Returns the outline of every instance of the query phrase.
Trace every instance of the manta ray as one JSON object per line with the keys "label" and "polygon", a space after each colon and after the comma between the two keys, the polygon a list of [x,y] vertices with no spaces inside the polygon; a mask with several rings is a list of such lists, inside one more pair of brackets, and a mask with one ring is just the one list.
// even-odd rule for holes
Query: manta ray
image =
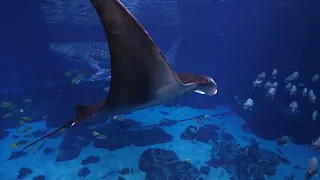
{"label": "manta ray", "polygon": [[[39,139],[23,148],[20,152],[21,153],[26,149],[49,136],[65,128],[72,127],[76,125],[92,119],[95,117],[104,118],[111,117],[121,114],[128,114],[136,111],[165,103],[185,95],[190,92],[196,92],[212,96],[217,93],[217,85],[213,79],[207,76],[187,73],[178,73],[173,71],[158,47],[151,38],[146,31],[136,19],[119,0],[90,0],[99,16],[105,32],[109,46],[109,51],[111,59],[111,76],[110,89],[107,97],[97,104],[89,105],[79,105],[75,106],[75,111],[76,115],[73,119],[54,131]],[[20,154],[18,153],[6,160],[9,160]]]}

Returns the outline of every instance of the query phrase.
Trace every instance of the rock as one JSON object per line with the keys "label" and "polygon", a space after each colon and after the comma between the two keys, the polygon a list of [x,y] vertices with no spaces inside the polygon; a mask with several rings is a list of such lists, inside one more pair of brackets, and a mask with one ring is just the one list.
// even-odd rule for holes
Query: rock
{"label": "rock", "polygon": [[77,175],[79,177],[85,177],[91,173],[91,172],[87,167],[83,167],[85,168],[80,169]]}
{"label": "rock", "polygon": [[293,168],[299,170],[304,170],[307,169],[299,165],[294,165]]}
{"label": "rock", "polygon": [[215,141],[219,139],[219,135],[216,131],[221,129],[217,126],[212,124],[206,124],[208,125],[201,126],[199,129],[198,134],[196,140],[206,143],[210,141]]}
{"label": "rock", "polygon": [[32,170],[28,168],[23,167],[23,168],[20,169],[18,175],[16,179],[22,179],[33,173],[33,170]]}
{"label": "rock", "polygon": [[143,152],[140,158],[139,165],[139,169],[146,172],[146,180],[150,180],[171,179],[179,179],[198,180],[200,177],[200,173],[196,167],[190,163],[185,161],[181,161],[174,151],[166,150],[157,148],[153,149],[154,148],[149,148]]}
{"label": "rock", "polygon": [[196,167],[190,163],[188,162],[183,161],[179,161],[171,164],[168,164],[164,166],[157,166],[155,167],[150,171],[146,173],[146,180],[152,180],[173,179],[179,179],[198,180],[200,175],[200,174]]}
{"label": "rock", "polygon": [[226,141],[231,141],[235,140],[234,136],[228,133],[221,133],[221,137]]}
{"label": "rock", "polygon": [[163,111],[158,111],[163,115],[170,115],[170,113]]}
{"label": "rock", "polygon": [[175,152],[170,150],[166,150],[155,148],[156,149],[150,148],[146,150],[145,150],[140,157],[139,165],[139,169],[142,171],[143,171],[147,172],[151,170],[155,167],[173,163],[177,162],[181,161],[180,160]]}
{"label": "rock", "polygon": [[82,166],[83,165],[94,164],[100,162],[100,157],[96,156],[90,156],[85,159],[81,161]]}
{"label": "rock", "polygon": [[251,133],[252,131],[248,124],[244,124],[240,126],[242,127],[241,128],[243,132],[247,133]]}
{"label": "rock", "polygon": [[156,127],[153,128],[149,130],[133,131],[129,131],[127,132],[132,141],[134,145],[139,146],[144,146],[158,144],[165,143],[169,142],[173,140],[173,136],[165,132],[162,128]]}
{"label": "rock", "polygon": [[211,167],[217,168],[220,166],[224,168],[232,179],[245,180],[249,179],[252,177],[256,180],[265,180],[265,175],[272,176],[276,174],[276,166],[283,162],[287,162],[286,158],[278,154],[268,150],[260,148],[257,143],[253,141],[252,145],[245,148],[241,148],[233,141],[224,141],[220,142],[215,142],[212,154],[212,159],[206,163]]}
{"label": "rock", "polygon": [[44,154],[47,155],[55,151],[55,149],[51,148],[45,148],[43,151]]}
{"label": "rock", "polygon": [[105,132],[99,131],[97,132],[99,132],[107,137],[106,139],[96,139],[93,144],[95,148],[102,148],[110,150],[110,151],[126,147],[132,145],[132,143],[131,139],[128,135],[126,131],[118,127],[114,127],[107,125],[103,126],[106,130]]}
{"label": "rock", "polygon": [[84,147],[91,143],[95,138],[96,140],[95,136],[92,135],[92,130],[91,130],[84,126],[78,126],[77,128],[73,128],[69,129],[65,132],[64,140],[63,141],[60,145],[59,149],[61,149],[65,147],[66,146],[72,145],[75,146],[79,146]]}
{"label": "rock", "polygon": [[141,123],[133,120],[131,119],[126,119],[123,121],[114,121],[112,122],[112,126],[114,126],[118,127],[123,130],[128,130],[130,128],[134,127],[141,126]]}
{"label": "rock", "polygon": [[214,168],[219,168],[223,163],[222,159],[218,158],[213,158],[215,159],[211,159],[211,160],[206,162],[207,165]]}
{"label": "rock", "polygon": [[82,147],[75,146],[69,145],[70,146],[65,146],[62,150],[61,148],[56,158],[55,162],[62,162],[72,160],[78,157],[79,157],[80,153],[81,153]]}
{"label": "rock", "polygon": [[161,126],[172,126],[177,124],[177,121],[173,120],[166,119],[162,120],[161,120],[159,124]]}
{"label": "rock", "polygon": [[[44,136],[49,133],[51,132],[47,129],[45,131],[44,129],[40,129],[38,130],[37,130],[33,132],[32,133],[31,135],[36,138],[40,138]],[[56,138],[62,135],[61,134],[61,133],[55,133],[50,136],[47,137],[50,139]]]}
{"label": "rock", "polygon": [[34,176],[32,180],[45,180],[47,178],[43,175],[39,175],[35,177]]}
{"label": "rock", "polygon": [[12,139],[18,139],[20,137],[16,135],[14,135],[13,134]]}
{"label": "rock", "polygon": [[208,166],[201,166],[200,171],[202,173],[206,175],[208,175],[210,172],[210,167]]}
{"label": "rock", "polygon": [[[140,123],[131,120],[126,120],[124,121],[118,121],[103,125],[96,129],[96,131],[102,134],[107,137],[104,139],[95,139],[94,144],[95,148],[104,148],[112,151],[118,149],[133,145],[139,146],[154,145],[152,144],[166,143],[172,141],[173,137],[169,134],[168,134],[162,129],[158,127],[153,127],[152,129],[134,130],[132,128],[140,126]],[[137,128],[140,129],[142,128]]]}
{"label": "rock", "polygon": [[195,140],[197,137],[198,132],[198,128],[195,126],[188,126],[185,130],[180,136],[181,139],[190,140]]}
{"label": "rock", "polygon": [[286,164],[291,164],[291,163],[287,158],[283,156],[279,156],[280,158],[281,163]]}
{"label": "rock", "polygon": [[128,168],[124,168],[120,170],[119,173],[123,175],[127,175],[130,174],[130,169]]}
{"label": "rock", "polygon": [[268,150],[259,148],[257,145],[252,145],[248,147],[248,157],[252,159],[254,162],[259,163],[263,163],[261,162],[268,164],[279,164],[281,161],[281,156],[276,153],[272,152]]}
{"label": "rock", "polygon": [[99,126],[96,130],[97,131],[107,137],[106,139],[96,139],[94,142],[94,146],[97,148],[102,148],[107,149],[112,151],[113,150],[123,148],[132,145],[132,142],[127,131],[129,128],[136,127],[140,125],[141,124],[137,122],[132,120],[127,119],[123,121],[112,121],[111,123]]}
{"label": "rock", "polygon": [[0,136],[0,140],[4,139],[5,138],[9,135],[9,132],[5,130],[1,130],[0,133],[1,131]]}
{"label": "rock", "polygon": [[294,176],[295,178],[294,174],[292,174],[290,175],[286,176],[285,175],[284,180],[294,180]]}
{"label": "rock", "polygon": [[118,176],[118,180],[126,180],[126,179],[120,176]]}
{"label": "rock", "polygon": [[64,139],[62,142],[59,147],[59,152],[55,162],[60,162],[72,160],[76,158],[80,155],[82,149],[95,139],[96,138],[92,135],[92,131],[90,130],[86,127],[82,126],[77,126],[79,127],[75,128],[68,129],[65,134]]}

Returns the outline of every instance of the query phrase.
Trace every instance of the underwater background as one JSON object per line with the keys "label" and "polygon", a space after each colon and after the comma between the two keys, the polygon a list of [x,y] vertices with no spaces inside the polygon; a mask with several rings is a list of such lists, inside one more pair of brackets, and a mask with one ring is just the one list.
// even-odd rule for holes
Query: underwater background
{"label": "underwater background", "polygon": [[316,179],[318,152],[320,148],[320,123],[317,113],[319,109],[320,75],[320,2],[316,0],[172,0],[121,0],[147,31],[164,54],[168,62],[176,72],[188,72],[211,76],[218,85],[218,93],[213,96],[192,93],[173,102],[127,114],[104,119],[64,130],[32,146],[17,156],[13,156],[27,145],[71,120],[74,116],[74,106],[78,104],[94,104],[107,97],[110,78],[110,61],[104,33],[100,20],[90,2],[86,0],[45,0],[23,1],[3,1],[0,10],[1,25],[0,32],[0,118],[0,180],[24,179],[29,180],[110,179],[145,180],[216,180],[249,180],[253,179],[288,180]]}

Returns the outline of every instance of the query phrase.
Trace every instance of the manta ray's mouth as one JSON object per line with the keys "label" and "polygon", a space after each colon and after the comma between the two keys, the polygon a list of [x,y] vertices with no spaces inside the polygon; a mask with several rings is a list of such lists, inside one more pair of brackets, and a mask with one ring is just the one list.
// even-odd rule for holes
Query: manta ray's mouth
{"label": "manta ray's mouth", "polygon": [[208,78],[208,82],[205,84],[200,85],[200,88],[194,91],[201,94],[203,94],[212,96],[216,94],[217,94],[217,85],[213,79],[209,77],[206,78]]}

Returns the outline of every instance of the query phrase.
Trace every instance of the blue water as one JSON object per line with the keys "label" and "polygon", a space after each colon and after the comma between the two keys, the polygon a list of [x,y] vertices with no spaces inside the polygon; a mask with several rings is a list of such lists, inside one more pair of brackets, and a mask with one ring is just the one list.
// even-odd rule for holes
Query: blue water
{"label": "blue water", "polygon": [[[320,34],[320,5],[318,1],[280,0],[247,0],[243,1],[229,0],[158,0],[121,0],[142,25],[161,50],[168,62],[176,72],[188,72],[212,77],[218,86],[218,93],[213,96],[190,93],[184,97],[170,101],[165,104],[109,118],[99,118],[59,132],[27,149],[15,159],[6,160],[27,145],[71,120],[75,115],[74,106],[80,104],[96,104],[107,97],[111,78],[109,58],[105,35],[98,16],[88,0],[39,0],[31,2],[14,0],[3,2],[0,8],[1,16],[0,41],[1,79],[0,94],[0,180],[24,179],[29,180],[71,180],[75,179],[92,180],[104,179],[149,180],[217,180],[261,180],[297,180],[306,179],[311,157],[319,158],[319,153],[309,146],[319,138],[319,115],[313,119],[312,113],[320,110],[318,100],[312,102],[309,95],[303,96],[303,89],[313,90],[315,97],[320,97],[320,80],[312,81],[313,76],[320,73],[320,55],[319,50]],[[290,90],[285,89],[289,82],[284,80],[297,70],[299,77],[289,83],[297,87],[297,91],[290,96]],[[267,81],[278,82],[275,96],[271,98],[266,93],[271,89],[263,87]],[[267,73],[260,88],[254,87],[253,83],[262,72]],[[254,101],[253,107],[247,108],[245,101],[250,98]],[[287,141],[282,145],[276,142],[280,137],[288,137]],[[294,111],[288,106],[296,100],[298,108]],[[275,68],[279,71],[274,79],[271,74]],[[52,48],[51,43],[58,43],[63,46]],[[317,165],[313,170],[318,171]],[[309,179],[318,179],[313,176]]]}

